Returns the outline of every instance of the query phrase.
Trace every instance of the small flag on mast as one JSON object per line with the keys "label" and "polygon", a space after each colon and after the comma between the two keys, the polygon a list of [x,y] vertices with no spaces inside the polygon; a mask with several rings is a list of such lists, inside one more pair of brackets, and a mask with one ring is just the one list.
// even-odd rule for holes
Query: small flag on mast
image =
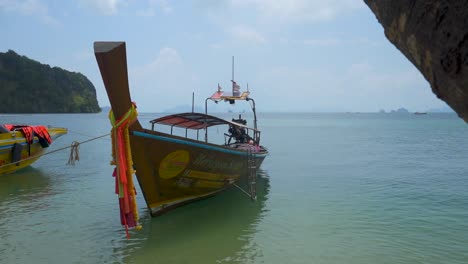
{"label": "small flag on mast", "polygon": [[220,99],[220,98],[223,94],[222,88],[219,84],[218,82],[218,89],[210,98],[214,100],[216,100]]}
{"label": "small flag on mast", "polygon": [[233,82],[233,96],[240,96],[240,87],[235,81],[231,81]]}

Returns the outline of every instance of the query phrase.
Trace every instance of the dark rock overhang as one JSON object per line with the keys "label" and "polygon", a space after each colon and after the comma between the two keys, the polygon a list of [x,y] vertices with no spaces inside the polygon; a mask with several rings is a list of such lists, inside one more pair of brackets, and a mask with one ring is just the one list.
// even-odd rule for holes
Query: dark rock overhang
{"label": "dark rock overhang", "polygon": [[384,28],[386,37],[410,60],[430,83],[433,93],[456,111],[461,118],[468,122],[468,1],[462,0],[443,1],[439,0],[364,0]]}

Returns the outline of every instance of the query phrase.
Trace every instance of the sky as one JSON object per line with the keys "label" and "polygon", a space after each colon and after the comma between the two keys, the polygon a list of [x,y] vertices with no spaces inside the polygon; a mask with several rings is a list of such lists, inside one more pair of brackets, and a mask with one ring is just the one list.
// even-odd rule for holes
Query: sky
{"label": "sky", "polygon": [[79,0],[60,1],[32,0],[0,0],[0,52],[11,50],[40,62],[84,74],[95,85],[99,106],[109,106],[108,100],[93,52],[93,41],[126,41],[131,96],[141,112],[158,112],[184,105],[191,106],[193,91],[196,105],[204,108],[204,99],[217,90],[218,84],[226,91],[231,88],[232,56],[235,56],[235,79],[244,91],[248,83],[251,96],[256,100],[258,112],[375,112],[382,109],[388,111],[404,107],[411,111],[426,111],[430,109],[445,108],[446,104],[432,93],[429,84],[414,66],[385,38],[383,29],[367,6],[360,0],[175,0]]}

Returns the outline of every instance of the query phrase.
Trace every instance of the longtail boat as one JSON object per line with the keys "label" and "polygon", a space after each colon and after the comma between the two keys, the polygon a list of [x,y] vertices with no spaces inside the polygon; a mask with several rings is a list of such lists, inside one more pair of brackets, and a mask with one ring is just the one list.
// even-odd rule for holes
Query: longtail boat
{"label": "longtail boat", "polygon": [[[112,109],[110,115],[113,126],[113,144],[114,162],[117,166],[115,173],[117,183],[116,191],[121,199],[129,195],[129,200],[120,200],[122,224],[130,227],[135,226],[133,219],[137,213],[134,207],[135,197],[130,175],[133,169],[150,212],[153,217],[190,202],[211,196],[232,186],[240,186],[239,182],[246,183],[243,191],[255,200],[255,183],[256,171],[268,153],[267,149],[260,145],[260,132],[257,128],[255,101],[249,96],[249,92],[240,92],[239,86],[233,81],[233,93],[226,93],[219,89],[205,101],[205,107],[209,101],[226,101],[232,104],[237,101],[247,101],[253,109],[254,127],[248,127],[244,119],[225,120],[208,114],[206,108],[204,113],[190,112],[166,115],[150,121],[151,129],[143,127],[136,116],[129,90],[125,42],[94,42],[94,51]],[[225,126],[224,143],[212,143],[208,133],[210,127]],[[173,134],[173,128],[185,130],[185,136]],[[163,126],[167,128],[165,132],[156,129]],[[192,138],[186,135],[188,131],[193,131]],[[119,125],[126,127],[120,130]]]}
{"label": "longtail boat", "polygon": [[30,165],[39,159],[49,145],[57,138],[67,133],[67,129],[63,128],[59,128],[42,126],[19,125],[9,124],[0,124],[0,175],[14,172]]}

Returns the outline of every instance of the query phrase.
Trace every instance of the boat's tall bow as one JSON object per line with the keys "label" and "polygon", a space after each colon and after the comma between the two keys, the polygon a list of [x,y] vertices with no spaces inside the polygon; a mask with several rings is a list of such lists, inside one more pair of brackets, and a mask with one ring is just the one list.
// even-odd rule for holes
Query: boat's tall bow
{"label": "boat's tall bow", "polygon": [[133,165],[129,128],[133,124],[138,128],[142,127],[136,122],[137,114],[135,108],[131,101],[129,90],[125,42],[94,42],[94,49],[96,58],[109,99],[112,109],[109,116],[112,126],[112,163],[116,165],[113,175],[116,179],[116,192],[119,197],[119,201],[121,222],[125,227],[129,238],[128,227],[134,227],[141,228],[138,224],[138,212],[136,202],[136,194],[133,182],[134,164]]}
{"label": "boat's tall bow", "polygon": [[126,51],[126,46],[125,42],[94,42],[94,50],[96,58],[101,74],[109,99],[112,108],[116,119],[120,119],[126,112],[130,108],[132,103],[129,91]]}

